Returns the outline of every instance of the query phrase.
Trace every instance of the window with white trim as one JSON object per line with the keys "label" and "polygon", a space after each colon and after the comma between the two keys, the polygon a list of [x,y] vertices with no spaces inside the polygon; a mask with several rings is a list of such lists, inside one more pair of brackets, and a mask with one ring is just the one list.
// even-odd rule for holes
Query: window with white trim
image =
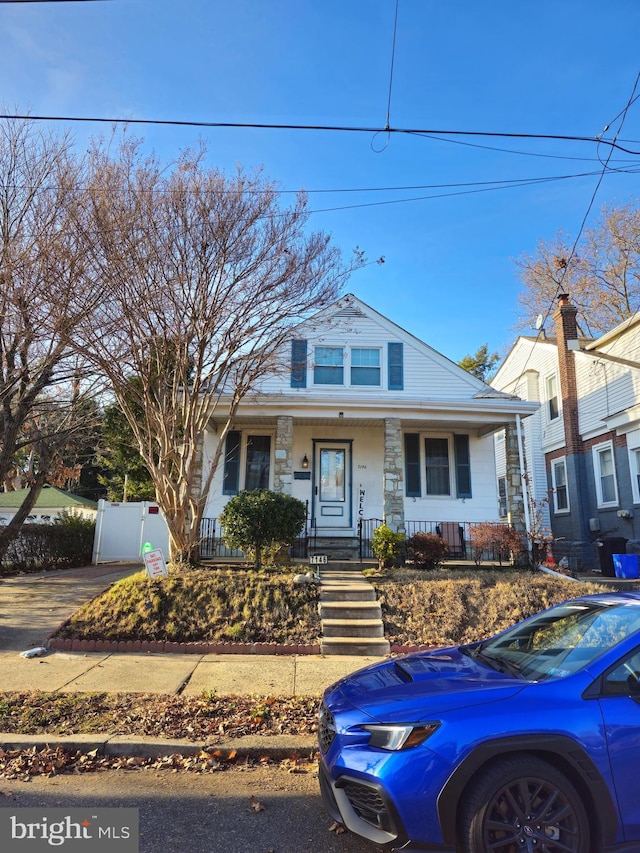
{"label": "window with white trim", "polygon": [[551,466],[553,495],[554,509],[555,513],[560,513],[569,512],[569,499],[567,485],[566,458],[562,457],[552,461]]}
{"label": "window with white trim", "polygon": [[314,354],[314,384],[337,385],[344,385],[344,351],[342,347],[316,346]]}
{"label": "window with white trim", "polygon": [[232,430],[227,435],[225,449],[223,481],[223,495],[235,495],[241,490],[266,489],[270,488],[271,460],[271,447],[272,439],[271,435],[263,435]]}
{"label": "window with white trim", "polygon": [[506,518],[508,514],[507,505],[507,489],[506,476],[498,477],[498,510],[500,518]]}
{"label": "window with white trim", "polygon": [[633,501],[635,503],[640,503],[640,448],[629,449],[630,469],[632,485]]}
{"label": "window with white trim", "polygon": [[315,346],[314,351],[313,376],[314,385],[337,385],[349,387],[356,386],[382,387],[382,362],[381,349],[377,347],[357,347]]}
{"label": "window with white trim", "polygon": [[592,452],[596,490],[598,507],[610,507],[618,505],[618,497],[613,443],[609,441],[600,444],[593,447]]}
{"label": "window with white trim", "polygon": [[377,348],[371,348],[355,347],[351,349],[351,385],[372,386],[380,386],[381,382],[381,367],[380,350]]}
{"label": "window with white trim", "polygon": [[559,406],[556,375],[552,374],[546,378],[547,417],[548,421],[553,421],[559,417]]}
{"label": "window with white trim", "polygon": [[407,497],[418,497],[422,496],[472,498],[471,471],[471,460],[468,434],[457,434],[441,436],[422,436],[418,433],[404,433],[405,493]]}

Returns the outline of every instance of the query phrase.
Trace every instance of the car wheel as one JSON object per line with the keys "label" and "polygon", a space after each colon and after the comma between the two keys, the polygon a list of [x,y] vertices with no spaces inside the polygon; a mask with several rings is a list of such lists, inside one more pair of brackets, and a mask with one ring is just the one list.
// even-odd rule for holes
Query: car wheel
{"label": "car wheel", "polygon": [[589,821],[580,797],[571,782],[556,768],[535,756],[522,756],[504,759],[486,769],[474,780],[462,803],[459,826],[459,843],[464,853],[512,853],[519,851],[546,853],[589,853]]}

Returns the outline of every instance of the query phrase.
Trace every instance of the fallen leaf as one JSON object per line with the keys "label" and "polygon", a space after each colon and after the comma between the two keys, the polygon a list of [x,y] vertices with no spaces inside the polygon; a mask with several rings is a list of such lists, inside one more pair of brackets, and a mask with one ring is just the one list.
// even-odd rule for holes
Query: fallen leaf
{"label": "fallen leaf", "polygon": [[255,812],[259,812],[264,811],[265,807],[262,803],[258,801],[256,797],[252,795],[250,798],[250,808]]}
{"label": "fallen leaf", "polygon": [[337,834],[342,834],[346,831],[344,825],[336,821],[331,824],[329,828],[329,832],[334,832]]}

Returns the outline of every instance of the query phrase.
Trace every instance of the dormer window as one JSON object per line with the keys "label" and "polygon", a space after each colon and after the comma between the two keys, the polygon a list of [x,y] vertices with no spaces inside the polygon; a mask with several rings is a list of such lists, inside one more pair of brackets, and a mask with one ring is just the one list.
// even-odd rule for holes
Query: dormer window
{"label": "dormer window", "polygon": [[380,386],[380,350],[376,348],[351,348],[351,385]]}
{"label": "dormer window", "polygon": [[340,385],[344,385],[344,368],[343,364],[344,356],[343,347],[338,347],[319,346],[315,347],[314,370],[314,384]]}

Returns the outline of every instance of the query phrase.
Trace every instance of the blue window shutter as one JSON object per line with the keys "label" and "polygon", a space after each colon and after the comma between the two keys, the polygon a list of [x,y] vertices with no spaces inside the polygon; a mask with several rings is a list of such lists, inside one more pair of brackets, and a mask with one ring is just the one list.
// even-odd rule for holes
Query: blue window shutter
{"label": "blue window shutter", "polygon": [[461,433],[454,436],[454,452],[456,472],[456,490],[458,498],[472,498],[471,481],[471,471],[469,445],[469,436]]}
{"label": "blue window shutter", "polygon": [[403,390],[404,386],[403,379],[403,342],[388,342],[388,390]]}
{"label": "blue window shutter", "polygon": [[234,495],[238,493],[239,487],[240,461],[240,447],[241,433],[238,431],[229,431],[226,438],[224,462],[223,494],[228,495]]}
{"label": "blue window shutter", "polygon": [[405,433],[404,438],[405,462],[405,493],[407,497],[421,497],[420,446],[419,434]]}
{"label": "blue window shutter", "polygon": [[307,343],[306,339],[292,339],[291,370],[291,387],[303,388],[307,388]]}

